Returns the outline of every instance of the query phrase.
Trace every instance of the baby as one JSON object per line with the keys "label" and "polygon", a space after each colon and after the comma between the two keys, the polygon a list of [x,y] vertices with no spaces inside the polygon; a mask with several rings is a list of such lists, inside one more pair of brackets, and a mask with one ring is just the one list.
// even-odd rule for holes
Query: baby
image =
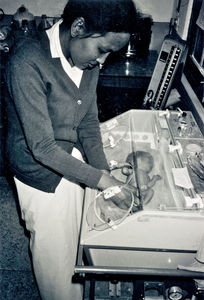
{"label": "baby", "polygon": [[[143,151],[138,151],[130,153],[125,161],[127,162],[133,166],[135,174],[136,180],[132,174],[127,174],[128,176],[127,181],[129,181],[129,184],[133,185],[137,185],[139,189],[141,199],[143,204],[147,204],[152,198],[154,194],[154,192],[152,188],[155,184],[157,181],[161,179],[161,175],[153,175],[151,179],[149,175],[149,174],[152,170],[154,165],[154,161],[152,156],[149,152]],[[121,171],[125,174],[124,170]]]}

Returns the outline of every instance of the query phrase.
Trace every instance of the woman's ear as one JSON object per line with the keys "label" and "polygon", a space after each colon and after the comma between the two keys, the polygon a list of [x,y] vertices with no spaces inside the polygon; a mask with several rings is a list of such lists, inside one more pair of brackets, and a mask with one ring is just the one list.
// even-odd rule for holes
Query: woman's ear
{"label": "woman's ear", "polygon": [[72,37],[83,36],[85,33],[86,32],[85,21],[83,17],[82,17],[75,19],[71,26],[71,35]]}

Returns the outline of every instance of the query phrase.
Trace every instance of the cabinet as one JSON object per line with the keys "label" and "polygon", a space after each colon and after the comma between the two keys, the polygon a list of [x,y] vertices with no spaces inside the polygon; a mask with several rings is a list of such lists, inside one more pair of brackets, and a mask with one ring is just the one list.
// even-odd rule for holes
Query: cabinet
{"label": "cabinet", "polygon": [[155,50],[150,50],[145,57],[141,57],[127,58],[121,54],[113,54],[108,57],[106,62],[103,68],[101,69],[99,79],[97,90],[98,99],[99,117],[100,121],[102,122],[107,120],[128,110],[133,109],[141,108],[142,103],[151,78],[158,55],[158,52]]}

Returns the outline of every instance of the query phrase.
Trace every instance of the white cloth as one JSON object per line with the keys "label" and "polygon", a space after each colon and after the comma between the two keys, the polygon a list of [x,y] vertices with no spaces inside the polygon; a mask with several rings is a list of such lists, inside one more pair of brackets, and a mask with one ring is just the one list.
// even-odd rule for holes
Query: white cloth
{"label": "white cloth", "polygon": [[84,192],[82,188],[76,184],[70,182],[63,178],[54,193],[47,193],[31,187],[14,178],[16,185],[21,209],[22,217],[26,223],[26,227],[30,232],[30,247],[32,254],[34,271],[42,299],[45,300],[82,300],[82,285],[71,282],[74,272],[74,267],[76,260],[78,237],[81,214],[83,194]]}

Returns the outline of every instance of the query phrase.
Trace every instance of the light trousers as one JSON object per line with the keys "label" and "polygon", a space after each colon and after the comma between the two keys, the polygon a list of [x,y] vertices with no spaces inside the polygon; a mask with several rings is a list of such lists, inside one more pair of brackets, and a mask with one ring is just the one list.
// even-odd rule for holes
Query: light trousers
{"label": "light trousers", "polygon": [[55,193],[47,193],[31,187],[14,178],[17,189],[22,216],[30,233],[30,247],[32,255],[34,271],[41,296],[43,300],[81,300],[83,292],[82,285],[76,283],[72,283],[72,277],[74,273],[74,267],[76,260],[78,237],[81,215],[83,195],[84,191],[80,186],[69,181],[63,178],[56,189]]}

